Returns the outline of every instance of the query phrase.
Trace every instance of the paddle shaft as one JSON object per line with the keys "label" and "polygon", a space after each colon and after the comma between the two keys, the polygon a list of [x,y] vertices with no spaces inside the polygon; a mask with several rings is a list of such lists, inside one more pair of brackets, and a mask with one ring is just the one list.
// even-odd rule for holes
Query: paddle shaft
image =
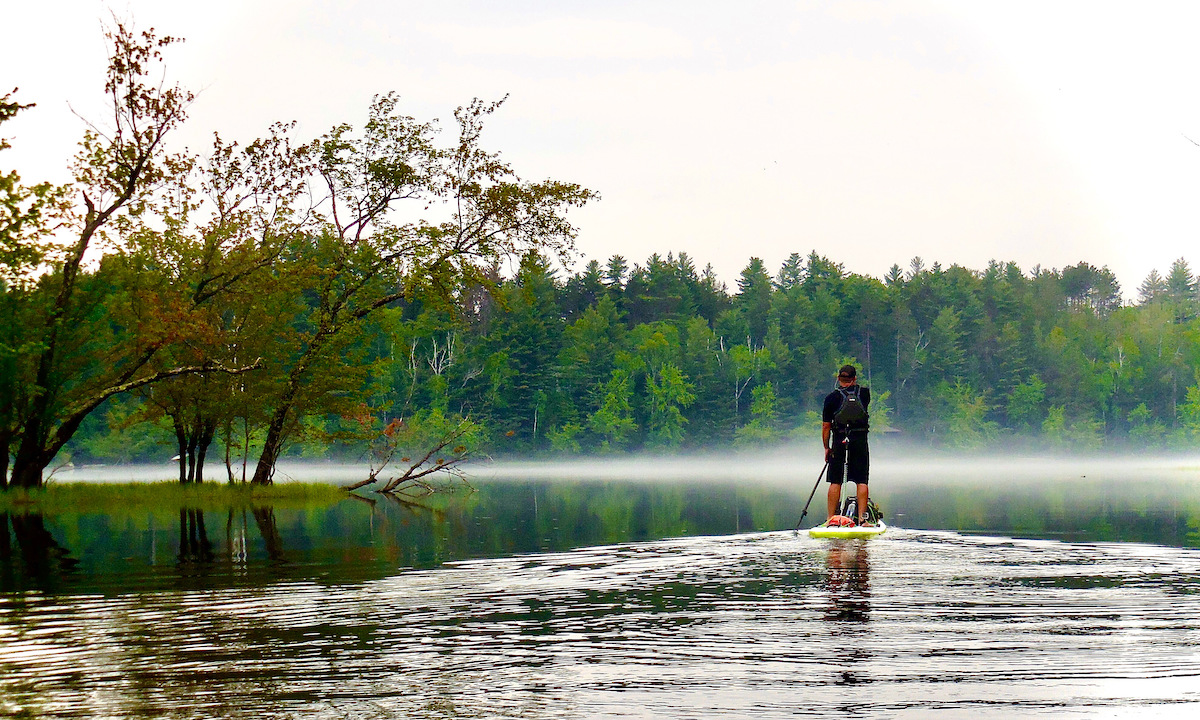
{"label": "paddle shaft", "polygon": [[829,466],[828,459],[818,477],[810,496],[798,521],[795,529],[798,530],[803,522],[816,491],[820,484],[821,480]]}

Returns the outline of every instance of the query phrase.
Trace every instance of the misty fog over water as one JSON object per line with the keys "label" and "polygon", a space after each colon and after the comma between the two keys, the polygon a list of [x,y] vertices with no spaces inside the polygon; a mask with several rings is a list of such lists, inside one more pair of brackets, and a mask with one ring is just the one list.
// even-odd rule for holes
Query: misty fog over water
{"label": "misty fog over water", "polygon": [[[1200,481],[1200,456],[1128,457],[1103,456],[966,454],[959,455],[896,451],[880,452],[872,450],[871,479],[882,488],[890,483],[928,480],[961,481],[1005,479],[1052,480],[1058,481],[1079,478],[1190,478]],[[819,450],[807,453],[701,454],[693,456],[654,457],[598,457],[574,460],[509,460],[471,467],[471,472],[481,478],[508,479],[562,479],[728,481],[751,479],[760,482],[811,484],[823,468]]]}
{"label": "misty fog over water", "polygon": [[[1027,453],[967,453],[935,452],[927,449],[873,448],[871,477],[881,489],[895,483],[997,481],[1063,481],[1086,478],[1137,481],[1147,480],[1200,481],[1200,455],[1158,454],[1125,455],[1050,453],[1042,455]],[[815,451],[769,450],[754,452],[702,452],[689,455],[608,455],[562,458],[476,460],[464,466],[468,480],[565,480],[729,482],[748,481],[811,486],[823,468],[819,448]],[[116,482],[177,480],[179,472],[174,461],[157,464],[91,465],[63,468],[54,473],[51,481],[76,482]],[[366,463],[285,460],[279,463],[275,482],[350,482],[363,479],[368,471]],[[210,463],[206,468],[207,482],[224,482],[227,476],[223,465]],[[234,470],[240,479],[240,466]]]}
{"label": "misty fog over water", "polygon": [[[1200,547],[1200,457],[1179,455],[1107,456],[957,455],[892,448],[873,453],[871,494],[891,527],[1022,538],[1051,538],[1082,542],[1109,541],[1150,543],[1182,547]],[[813,491],[823,463],[811,452],[778,451],[661,457],[624,455],[566,459],[498,460],[465,465],[469,485],[446,475],[441,481],[454,492],[437,496],[436,504],[486,526],[489,522],[488,498],[504,495],[517,504],[507,522],[521,525],[520,512],[545,511],[559,495],[576,507],[570,521],[551,518],[551,523],[579,523],[584,516],[602,517],[616,497],[626,510],[665,503],[677,507],[671,512],[709,520],[660,524],[652,529],[635,521],[608,527],[602,537],[615,542],[691,535],[783,530],[818,524],[825,519],[825,480]],[[113,482],[172,480],[173,464],[151,466],[82,467],[57,474],[54,481]],[[281,463],[276,482],[323,482],[346,484],[365,478],[367,466],[347,463]],[[566,533],[554,541],[528,541],[523,550],[563,549],[592,543],[599,535]],[[218,466],[208,472],[209,483],[225,482],[224,467]],[[357,496],[372,501],[381,497],[364,487]]]}

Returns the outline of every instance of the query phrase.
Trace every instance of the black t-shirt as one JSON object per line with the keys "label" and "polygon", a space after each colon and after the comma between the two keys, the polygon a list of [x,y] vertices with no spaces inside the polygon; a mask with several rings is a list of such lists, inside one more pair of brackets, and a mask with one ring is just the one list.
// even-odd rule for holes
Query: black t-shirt
{"label": "black t-shirt", "polygon": [[870,391],[868,387],[864,387],[853,385],[848,387],[833,391],[826,396],[823,406],[822,421],[828,423],[832,423],[834,416],[841,407],[843,401],[842,390],[850,391],[857,387],[860,400],[864,409],[869,409],[870,399]]}

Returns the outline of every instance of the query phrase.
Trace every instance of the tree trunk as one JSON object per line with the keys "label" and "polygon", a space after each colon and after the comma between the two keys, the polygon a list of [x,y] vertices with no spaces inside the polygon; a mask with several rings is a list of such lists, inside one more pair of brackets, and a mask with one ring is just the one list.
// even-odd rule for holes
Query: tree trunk
{"label": "tree trunk", "polygon": [[[7,490],[8,484],[9,454],[9,450],[12,437],[12,433],[6,430],[0,433],[0,491]],[[5,528],[4,532],[8,532]]]}
{"label": "tree trunk", "polygon": [[187,443],[187,435],[182,423],[178,418],[173,417],[173,424],[177,440],[179,471],[179,480],[180,484],[186,484],[188,480],[186,469]]}
{"label": "tree trunk", "polygon": [[215,420],[211,420],[203,422],[200,429],[197,445],[194,482],[199,483],[203,483],[203,469],[207,450],[211,444],[215,436],[217,424]]}
{"label": "tree trunk", "polygon": [[[7,561],[11,556],[12,552],[10,535],[9,534],[9,519],[7,513],[0,512],[0,561]],[[12,587],[11,582],[6,582],[5,587]]]}
{"label": "tree trunk", "polygon": [[298,363],[289,374],[286,389],[280,398],[269,425],[262,452],[258,461],[251,483],[264,485],[271,484],[277,461],[282,449],[285,437],[284,430],[288,415],[292,410],[300,385],[301,379],[307,371],[310,358],[318,355],[328,338],[328,331],[322,328],[314,337]]}
{"label": "tree trunk", "polygon": [[43,470],[48,461],[44,461],[37,439],[40,435],[40,423],[35,420],[31,420],[21,437],[21,441],[14,459],[10,484],[14,487],[20,487],[30,489],[41,487],[43,480]]}
{"label": "tree trunk", "polygon": [[280,455],[285,437],[284,429],[296,395],[298,382],[297,378],[304,368],[300,367],[293,371],[288,390],[280,400],[278,406],[271,419],[264,442],[264,446],[257,464],[251,483],[256,484],[271,484],[276,464]]}
{"label": "tree trunk", "polygon": [[232,460],[232,447],[233,443],[232,432],[232,419],[227,419],[225,424],[223,440],[225,452],[224,453],[224,462],[227,474],[228,483],[232,485],[236,482],[231,462]]}
{"label": "tree trunk", "polygon": [[[58,336],[74,293],[74,284],[84,254],[96,229],[108,218],[106,214],[99,221],[89,206],[89,218],[70,256],[63,261],[60,288],[46,321],[45,333],[33,386],[33,394],[27,410],[29,421],[23,430],[21,441],[14,463],[13,482],[20,487],[35,488],[42,486],[44,468],[57,452],[58,447],[46,457],[44,442],[50,435],[46,427],[54,397],[49,388],[57,387],[57,383],[52,383],[52,373],[58,348]],[[120,206],[114,205],[109,215]]]}
{"label": "tree trunk", "polygon": [[271,484],[276,464],[283,445],[284,436],[283,429],[290,408],[290,404],[276,411],[269,426],[262,450],[251,483],[264,485]]}
{"label": "tree trunk", "polygon": [[43,466],[38,463],[21,463],[18,456],[18,461],[14,463],[10,483],[11,487],[19,487],[29,489],[33,489],[41,487],[43,478],[42,474],[43,470]]}
{"label": "tree trunk", "polygon": [[[21,441],[14,461],[11,482],[15,486],[37,488],[43,484],[43,471],[74,434],[87,416],[109,398],[117,394],[175,376],[210,371],[206,366],[187,366],[161,372],[136,380],[129,379],[150,360],[158,348],[152,347],[127,368],[113,385],[76,404],[55,428],[51,429],[47,420],[48,405],[40,400],[30,403],[33,410],[29,421],[21,434]],[[239,373],[249,370],[253,367],[225,372]]]}
{"label": "tree trunk", "polygon": [[194,482],[195,478],[197,443],[197,436],[195,428],[188,434],[187,443],[187,476],[188,482]]}

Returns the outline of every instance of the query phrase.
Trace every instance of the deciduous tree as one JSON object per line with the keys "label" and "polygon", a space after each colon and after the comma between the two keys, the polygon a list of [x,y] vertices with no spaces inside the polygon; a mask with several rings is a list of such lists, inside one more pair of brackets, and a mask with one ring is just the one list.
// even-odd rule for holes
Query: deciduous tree
{"label": "deciduous tree", "polygon": [[[110,53],[104,88],[111,104],[108,122],[88,125],[77,156],[71,195],[76,201],[65,207],[52,237],[40,237],[37,250],[13,253],[25,263],[37,262],[35,274],[10,300],[21,306],[20,347],[33,348],[21,357],[16,375],[23,390],[7,401],[13,403],[0,416],[15,418],[16,449],[11,481],[26,488],[40,486],[44,469],[92,411],[114,395],[173,376],[209,370],[211,365],[161,367],[154,363],[176,335],[164,316],[142,315],[148,321],[131,326],[108,323],[105,317],[130,293],[156,282],[134,271],[122,255],[130,249],[126,240],[147,225],[145,212],[168,179],[186,170],[190,159],[166,153],[164,139],[183,122],[192,95],[178,87],[164,86],[159,75],[162,50],[177,40],[148,31],[138,34],[120,22],[107,33]],[[89,251],[109,252],[95,269],[85,264]]]}

